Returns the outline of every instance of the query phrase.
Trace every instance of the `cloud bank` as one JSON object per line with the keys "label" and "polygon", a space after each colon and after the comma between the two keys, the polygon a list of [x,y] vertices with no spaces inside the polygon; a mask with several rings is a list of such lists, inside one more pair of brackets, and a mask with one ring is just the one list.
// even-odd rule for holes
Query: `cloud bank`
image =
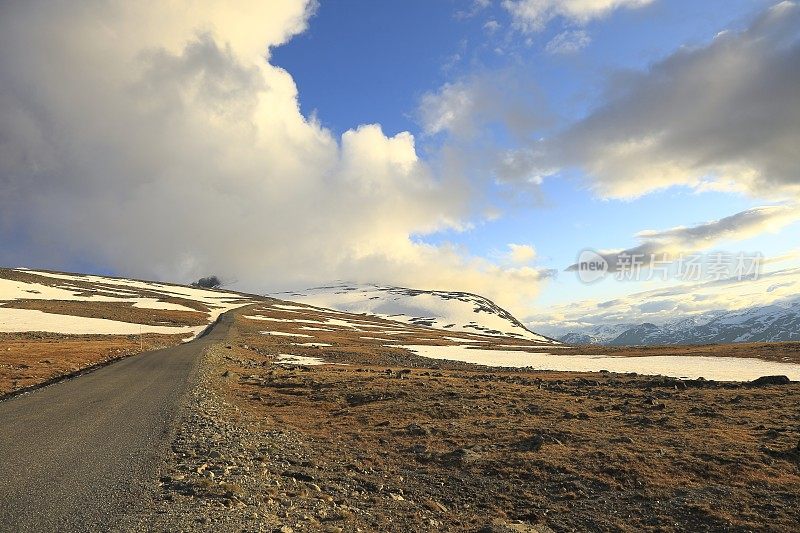
{"label": "cloud bank", "polygon": [[538,328],[552,333],[563,334],[573,328],[594,325],[604,325],[648,322],[661,324],[679,317],[689,318],[714,310],[733,310],[768,304],[783,298],[796,298],[800,280],[800,268],[792,267],[766,273],[755,279],[726,279],[696,283],[686,283],[670,287],[631,293],[612,300],[583,300],[553,307],[544,312],[528,317],[527,324],[534,329]]}
{"label": "cloud bank", "polygon": [[268,63],[269,50],[306,29],[314,3],[284,0],[256,4],[248,1],[125,2],[90,0],[58,4],[36,0],[5,2],[0,10],[0,235],[4,243],[0,263],[71,268],[98,268],[145,277],[190,280],[213,272],[253,290],[309,285],[334,279],[395,283],[413,287],[480,291],[511,307],[534,295],[541,273],[535,268],[504,267],[451,246],[422,244],[417,237],[441,230],[464,228],[473,214],[471,185],[445,166],[419,159],[412,134],[386,135],[378,124],[357,125],[339,138],[299,111],[297,88],[290,74]]}
{"label": "cloud bank", "polygon": [[[682,226],[661,230],[645,230],[637,233],[636,237],[641,240],[641,244],[627,249],[600,252],[608,265],[609,272],[619,272],[626,264],[620,262],[621,257],[629,265],[630,258],[636,257],[639,265],[645,267],[657,262],[677,260],[681,255],[707,250],[723,241],[734,241],[743,240],[767,232],[776,232],[788,225],[800,220],[800,208],[796,205],[776,205],[756,207],[719,219],[688,227]],[[575,271],[579,265],[573,264],[565,270]]]}
{"label": "cloud bank", "polygon": [[[734,191],[772,200],[796,199],[800,193],[800,43],[800,4],[785,0],[765,10],[743,29],[723,31],[703,46],[681,48],[644,70],[616,72],[611,78],[599,104],[582,116],[555,129],[541,117],[548,117],[546,100],[535,90],[535,83],[516,87],[503,81],[524,75],[507,70],[498,73],[484,72],[442,87],[423,98],[422,124],[430,132],[446,132],[455,138],[482,128],[503,126],[520,142],[495,152],[492,172],[499,181],[525,186],[577,169],[597,196],[614,199],[632,199],[667,187],[684,186],[699,190]],[[640,6],[646,2],[569,2],[522,0],[505,4],[533,29],[559,15],[582,22],[605,14],[616,8]],[[550,42],[550,53],[576,51],[589,36],[579,30],[561,33]],[[475,150],[475,143],[463,151]]]}
{"label": "cloud bank", "polygon": [[800,5],[786,1],[769,8],[742,31],[727,31],[719,34],[705,47],[681,49],[643,72],[623,76],[610,89],[606,103],[559,135],[517,154],[518,159],[530,161],[532,167],[579,167],[589,174],[592,186],[601,197],[631,198],[676,184],[701,189],[737,190],[763,197],[782,198],[797,195],[800,190],[800,86]]}

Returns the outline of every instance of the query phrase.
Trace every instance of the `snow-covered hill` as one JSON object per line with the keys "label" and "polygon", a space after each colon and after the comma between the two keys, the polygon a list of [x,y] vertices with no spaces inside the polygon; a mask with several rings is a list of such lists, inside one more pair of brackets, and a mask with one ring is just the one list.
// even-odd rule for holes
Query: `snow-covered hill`
{"label": "snow-covered hill", "polygon": [[454,331],[506,336],[554,344],[558,342],[529,330],[510,313],[484,297],[469,293],[444,291],[429,291],[387,286],[346,284],[339,284],[298,291],[275,294],[278,298],[351,313],[363,313],[412,324]]}
{"label": "snow-covered hill", "polygon": [[[767,342],[800,341],[800,298],[792,298],[764,306],[759,306],[733,311],[714,311],[700,315],[680,318],[660,325],[649,323],[634,325],[629,324],[594,326],[576,329],[559,336],[561,341],[578,344],[634,345],[666,345],[744,342]],[[617,335],[597,335],[598,331],[610,332],[618,331]]]}
{"label": "snow-covered hill", "polygon": [[199,334],[223,312],[253,302],[250,298],[233,292],[195,288],[186,286],[111,277],[21,269],[0,269],[0,332],[15,333],[36,331],[65,334],[97,334],[120,335],[146,333],[184,336],[187,340]]}

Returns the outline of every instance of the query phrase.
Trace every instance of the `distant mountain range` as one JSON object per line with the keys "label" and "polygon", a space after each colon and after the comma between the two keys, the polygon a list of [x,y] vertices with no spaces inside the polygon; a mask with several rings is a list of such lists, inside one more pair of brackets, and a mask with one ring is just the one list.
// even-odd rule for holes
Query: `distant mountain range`
{"label": "distant mountain range", "polygon": [[800,341],[800,298],[793,298],[769,305],[754,307],[733,311],[715,311],[678,319],[659,325],[647,322],[639,324],[625,323],[619,324],[588,326],[557,336],[562,342],[574,344],[631,345],[661,345],[754,342]]}
{"label": "distant mountain range", "polygon": [[277,294],[273,296],[316,306],[353,313],[364,313],[402,322],[447,330],[492,335],[508,336],[554,344],[552,339],[531,331],[510,313],[485,297],[465,292],[419,290],[400,287],[342,283],[334,285]]}

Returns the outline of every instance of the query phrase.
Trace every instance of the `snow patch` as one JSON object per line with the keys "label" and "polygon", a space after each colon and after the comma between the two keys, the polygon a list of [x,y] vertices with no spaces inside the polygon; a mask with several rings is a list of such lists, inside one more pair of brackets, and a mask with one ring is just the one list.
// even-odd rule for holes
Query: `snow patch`
{"label": "snow patch", "polygon": [[619,373],[634,372],[647,375],[660,375],[688,379],[703,378],[720,381],[749,381],[765,375],[785,375],[794,380],[800,380],[800,365],[767,361],[749,358],[694,356],[652,356],[632,357],[597,355],[558,355],[541,352],[490,350],[458,346],[407,345],[403,347],[424,357],[460,361],[488,366],[507,367],[530,367],[534,369],[577,372],[596,372],[603,370]]}
{"label": "snow patch", "polygon": [[64,334],[100,334],[119,335],[144,333],[177,334],[197,336],[208,326],[187,326],[179,327],[148,325],[95,318],[47,313],[37,310],[6,308],[0,307],[0,332],[24,332],[37,331]]}
{"label": "snow patch", "polygon": [[288,364],[308,366],[314,366],[326,364],[324,360],[317,357],[311,357],[286,354],[279,354],[273,364]]}
{"label": "snow patch", "polygon": [[296,346],[311,347],[330,347],[333,345],[328,343],[314,342],[305,342],[303,343],[291,343],[291,344]]}

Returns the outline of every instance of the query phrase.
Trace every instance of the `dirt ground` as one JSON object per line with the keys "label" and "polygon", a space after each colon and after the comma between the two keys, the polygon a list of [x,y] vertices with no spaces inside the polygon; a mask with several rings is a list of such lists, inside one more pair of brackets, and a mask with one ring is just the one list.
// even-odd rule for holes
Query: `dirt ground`
{"label": "dirt ground", "polygon": [[[499,370],[421,358],[392,348],[373,353],[371,365],[350,332],[337,331],[339,347],[300,347],[296,343],[310,339],[262,334],[263,324],[240,318],[229,345],[213,370],[216,391],[236,412],[237,426],[250,428],[251,449],[257,450],[264,475],[241,485],[245,494],[227,496],[254,505],[262,523],[287,524],[296,531],[560,531],[792,531],[800,521],[800,383],[758,387],[738,384],[610,374]],[[338,364],[304,366],[275,364],[288,345]],[[210,457],[225,456],[224,438],[212,446],[224,453]],[[321,332],[327,338],[312,340],[335,342],[333,332]],[[348,334],[354,345],[342,346]]]}
{"label": "dirt ground", "polygon": [[182,336],[176,335],[143,334],[141,340],[139,335],[66,335],[36,332],[37,333],[0,333],[0,398],[11,393],[53,380],[61,376],[77,372],[86,368],[140,352],[142,347],[146,350],[175,345],[182,341]]}

